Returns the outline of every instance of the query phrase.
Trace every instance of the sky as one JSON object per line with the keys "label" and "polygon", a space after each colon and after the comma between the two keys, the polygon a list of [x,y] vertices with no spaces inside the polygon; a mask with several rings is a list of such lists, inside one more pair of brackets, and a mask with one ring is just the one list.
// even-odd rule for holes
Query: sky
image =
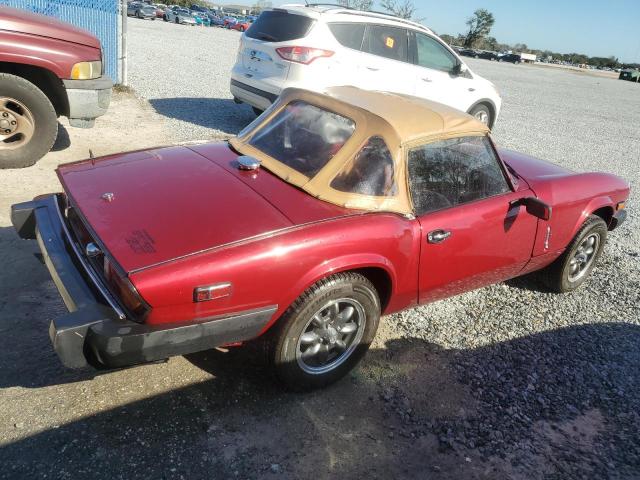
{"label": "sky", "polygon": [[[608,57],[612,55],[627,63],[640,62],[640,0],[458,0],[450,2],[439,0],[413,0],[418,9],[417,17],[424,17],[423,23],[439,34],[456,34],[465,32],[465,21],[478,8],[488,9],[494,16],[495,22],[490,34],[501,43],[524,43],[530,48],[566,53],[583,53],[590,56]],[[285,3],[303,3],[303,0],[275,0],[274,5]],[[377,2],[373,10],[382,10]]]}

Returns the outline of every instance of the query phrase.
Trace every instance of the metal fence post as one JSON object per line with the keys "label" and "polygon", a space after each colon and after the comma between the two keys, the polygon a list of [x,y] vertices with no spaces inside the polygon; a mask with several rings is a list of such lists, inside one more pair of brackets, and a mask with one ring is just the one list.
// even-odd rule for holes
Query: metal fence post
{"label": "metal fence post", "polygon": [[127,0],[121,0],[121,20],[122,24],[121,31],[121,72],[122,80],[121,82],[124,87],[128,85],[127,44]]}

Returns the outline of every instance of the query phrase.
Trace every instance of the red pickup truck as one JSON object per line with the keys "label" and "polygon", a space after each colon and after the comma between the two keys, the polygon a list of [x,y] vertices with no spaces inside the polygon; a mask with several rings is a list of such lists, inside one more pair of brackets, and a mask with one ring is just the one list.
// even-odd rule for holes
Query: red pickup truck
{"label": "red pickup truck", "polygon": [[112,80],[105,75],[100,41],[92,34],[50,17],[8,7],[0,6],[0,168],[26,167],[34,164],[51,149],[57,136],[58,116],[67,116],[72,127],[90,128],[94,125],[95,119],[106,112],[110,102],[112,87]]}

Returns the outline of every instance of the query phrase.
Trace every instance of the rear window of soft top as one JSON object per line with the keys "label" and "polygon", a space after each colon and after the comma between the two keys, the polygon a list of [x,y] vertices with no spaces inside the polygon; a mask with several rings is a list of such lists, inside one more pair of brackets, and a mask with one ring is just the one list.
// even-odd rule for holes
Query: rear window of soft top
{"label": "rear window of soft top", "polygon": [[292,14],[283,10],[270,10],[262,13],[245,33],[247,37],[270,42],[277,42],[288,41],[302,38],[307,35],[314,21],[313,19],[302,15]]}

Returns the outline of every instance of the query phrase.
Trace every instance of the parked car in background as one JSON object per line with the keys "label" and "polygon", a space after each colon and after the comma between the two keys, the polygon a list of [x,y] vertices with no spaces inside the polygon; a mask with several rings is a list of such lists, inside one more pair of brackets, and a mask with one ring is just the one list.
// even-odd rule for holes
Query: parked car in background
{"label": "parked car in background", "polygon": [[229,29],[234,25],[236,24],[238,20],[236,17],[230,16],[227,16],[223,17],[223,25],[224,27]]}
{"label": "parked car in background", "polygon": [[145,3],[137,2],[132,2],[127,5],[127,16],[134,16],[140,19],[148,19],[155,20],[156,16],[156,7],[150,5]]}
{"label": "parked car in background", "polygon": [[249,29],[250,26],[252,25],[253,21],[246,18],[242,19],[238,19],[236,23],[231,26],[231,28],[238,31],[243,32]]}
{"label": "parked car in background", "polygon": [[640,82],[640,71],[638,70],[625,69],[620,71],[619,78],[620,80],[624,80],[634,82]]}
{"label": "parked car in background", "polygon": [[521,58],[519,54],[507,53],[506,54],[502,54],[498,55],[498,61],[501,62],[508,62],[512,63],[517,64],[521,63]]}
{"label": "parked car in background", "polygon": [[57,137],[59,116],[67,116],[72,127],[91,128],[96,118],[106,113],[111,99],[112,81],[104,72],[101,44],[93,34],[48,16],[40,15],[23,10],[0,6],[0,168],[26,167],[32,165],[50,150]]}
{"label": "parked car in background", "polygon": [[451,107],[405,95],[366,91],[351,87],[333,87],[324,94],[288,88],[268,111],[230,141],[138,151],[62,165],[56,170],[64,191],[12,206],[11,221],[21,238],[36,239],[45,263],[70,313],[53,319],[48,330],[55,350],[66,367],[118,368],[260,339],[279,379],[291,389],[304,390],[326,386],[347,374],[364,356],[374,338],[381,314],[389,314],[537,271],[553,292],[572,292],[584,284],[603,251],[607,235],[625,220],[629,183],[607,173],[577,173],[516,152],[496,149],[485,125]]}
{"label": "parked car in background", "polygon": [[237,58],[231,74],[230,89],[235,101],[248,103],[259,113],[270,105],[284,88],[293,86],[321,91],[331,86],[352,85],[371,90],[387,90],[437,101],[471,114],[484,123],[493,126],[500,112],[501,98],[495,86],[469,69],[453,50],[430,30],[422,25],[390,15],[352,10],[334,6],[292,5],[264,11],[241,38]]}
{"label": "parked car in background", "polygon": [[203,13],[197,12],[191,12],[192,15],[196,23],[196,25],[203,26],[211,26],[210,21],[207,15]]}
{"label": "parked car in background", "polygon": [[165,10],[167,7],[166,5],[162,4],[156,4],[154,6],[156,10],[156,18],[163,18],[164,16]]}
{"label": "parked car in background", "polygon": [[209,18],[212,26],[215,26],[224,27],[225,23],[224,24],[224,19],[221,17],[213,15],[215,16]]}
{"label": "parked car in background", "polygon": [[479,54],[477,50],[472,49],[468,48],[461,48],[457,51],[460,55],[470,57],[477,58]]}
{"label": "parked car in background", "polygon": [[165,12],[164,21],[180,24],[192,25],[196,25],[196,21],[189,10],[179,7],[174,7],[176,8],[166,10]]}
{"label": "parked car in background", "polygon": [[476,58],[484,59],[489,60],[497,60],[498,58],[498,53],[492,51],[488,51],[480,50],[475,57]]}

